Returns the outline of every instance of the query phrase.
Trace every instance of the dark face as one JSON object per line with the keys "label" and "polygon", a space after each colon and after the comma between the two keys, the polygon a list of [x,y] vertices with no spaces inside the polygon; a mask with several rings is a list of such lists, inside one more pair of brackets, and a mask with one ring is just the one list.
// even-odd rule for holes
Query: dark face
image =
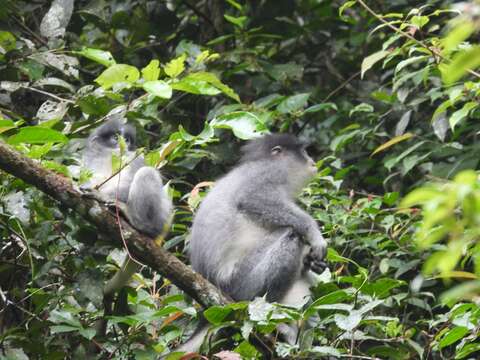
{"label": "dark face", "polygon": [[284,147],[281,145],[275,145],[271,150],[271,154],[273,159],[283,161],[285,162],[287,167],[294,171],[298,172],[298,175],[301,177],[309,178],[315,175],[317,171],[316,165],[312,158],[308,154],[306,150],[306,145],[301,145]]}
{"label": "dark face", "polygon": [[119,140],[120,136],[124,138],[127,148],[131,151],[135,149],[135,136],[136,138],[135,129],[131,125],[125,124],[119,121],[109,121],[103,125],[94,132],[90,138],[90,141],[113,150],[119,148]]}
{"label": "dark face", "polygon": [[304,186],[306,182],[316,174],[317,170],[314,162],[306,152],[306,145],[297,139],[294,135],[288,134],[270,134],[257,139],[250,141],[242,147],[242,151],[243,155],[241,159],[243,163],[262,161],[267,161],[268,164],[278,167],[279,172],[273,171],[271,176],[280,176],[280,172],[285,174],[287,183],[289,183],[289,187],[294,191],[300,190]]}

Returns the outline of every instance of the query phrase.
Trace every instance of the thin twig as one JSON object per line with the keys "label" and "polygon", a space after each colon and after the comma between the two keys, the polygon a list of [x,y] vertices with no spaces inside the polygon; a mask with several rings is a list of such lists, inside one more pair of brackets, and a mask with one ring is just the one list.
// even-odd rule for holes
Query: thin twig
{"label": "thin twig", "polygon": [[182,2],[185,6],[191,10],[198,16],[202,18],[215,30],[217,30],[212,20],[205,14],[199,10],[194,6],[189,3],[188,1],[184,0]]}
{"label": "thin twig", "polygon": [[[387,21],[383,17],[376,13],[367,5],[362,0],[358,0],[358,3],[368,12],[381,22],[394,31],[399,34],[407,38],[428,51],[434,56],[439,58],[444,61],[450,62],[450,60],[446,58],[436,49],[428,45],[422,41],[417,39],[408,33],[398,28]],[[468,73],[480,79],[480,73],[477,72],[471,69],[465,69]]]}
{"label": "thin twig", "polygon": [[[350,82],[361,74],[361,71],[358,71],[352,75],[340,84],[323,99],[322,98],[321,103],[325,103],[326,102],[334,95],[350,83]],[[308,118],[303,124],[297,132],[297,134],[301,133],[305,127],[309,124],[312,118]]]}
{"label": "thin twig", "polygon": [[334,95],[343,88],[350,83],[350,82],[361,74],[361,71],[358,71],[352,75],[343,82],[336,88],[325,97],[322,101],[322,102],[326,102],[327,101]]}
{"label": "thin twig", "polygon": [[66,102],[73,104],[75,104],[75,102],[71,100],[59,97],[59,96],[53,94],[36,88],[28,86],[21,86],[21,87],[34,92],[40,93],[47,96],[51,97],[59,101]]}
{"label": "thin twig", "polygon": [[132,159],[125,163],[125,165],[120,164],[119,168],[108,177],[100,183],[95,186],[94,189],[97,190],[114,177],[118,174],[120,174],[121,171],[128,166],[142,154],[142,152],[138,152]]}
{"label": "thin twig", "polygon": [[24,24],[18,19],[14,16],[10,16],[16,23],[43,45],[48,46],[48,42],[47,42],[39,36],[33,31]]}

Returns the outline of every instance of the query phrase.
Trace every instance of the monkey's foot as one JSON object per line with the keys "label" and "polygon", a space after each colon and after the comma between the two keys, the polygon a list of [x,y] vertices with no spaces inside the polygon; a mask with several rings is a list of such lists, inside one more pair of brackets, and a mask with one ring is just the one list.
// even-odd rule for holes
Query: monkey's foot
{"label": "monkey's foot", "polygon": [[99,202],[103,203],[108,204],[110,201],[98,191],[89,187],[88,188],[84,188],[80,187],[79,189],[82,193],[82,196],[89,199],[93,199],[98,201]]}

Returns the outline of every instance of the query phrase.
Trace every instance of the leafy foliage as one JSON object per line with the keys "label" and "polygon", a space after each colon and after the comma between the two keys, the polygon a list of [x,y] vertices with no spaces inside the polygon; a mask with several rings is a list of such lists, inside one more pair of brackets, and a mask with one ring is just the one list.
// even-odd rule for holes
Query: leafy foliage
{"label": "leafy foliage", "polygon": [[[233,327],[229,350],[218,353],[219,343],[203,344],[220,358],[268,358],[274,351],[278,357],[309,358],[358,356],[389,359],[434,358],[477,358],[480,351],[478,295],[480,291],[478,229],[480,200],[477,170],[480,148],[477,140],[480,90],[477,2],[389,2],[341,1],[264,1],[208,0],[203,2],[130,0],[106,1],[6,1],[0,10],[0,137],[19,151],[80,184],[88,175],[78,167],[79,154],[90,129],[112,114],[123,114],[135,125],[147,163],[163,170],[175,202],[175,218],[165,247],[186,261],[185,250],[192,215],[211,183],[237,161],[241,142],[269,131],[294,132],[312,144],[310,151],[318,161],[319,174],[301,196],[302,205],[318,220],[329,243],[329,269],[319,276],[312,301],[300,309],[256,300],[207,309],[204,315],[217,331]],[[0,358],[61,358],[70,353],[72,358],[151,359],[186,339],[195,326],[199,307],[152,269],[143,268],[123,292],[130,311],[109,316],[106,336],[96,337],[95,322],[103,316],[103,284],[121,264],[126,252],[105,244],[97,230],[32,187],[2,172],[0,227]],[[291,346],[277,338],[264,349],[258,336],[275,333],[278,323],[304,322],[298,344]],[[55,22],[51,16],[62,9]]]}

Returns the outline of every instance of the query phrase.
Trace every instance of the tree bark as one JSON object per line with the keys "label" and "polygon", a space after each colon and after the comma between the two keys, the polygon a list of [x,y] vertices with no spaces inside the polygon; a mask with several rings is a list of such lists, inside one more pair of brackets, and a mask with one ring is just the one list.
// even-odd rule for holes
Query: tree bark
{"label": "tree bark", "polygon": [[140,233],[124,220],[120,219],[121,225],[117,221],[117,217],[103,204],[94,198],[86,196],[75,189],[69,179],[44,168],[35,161],[22,155],[4,143],[0,141],[0,169],[32,185],[58,201],[63,205],[74,210],[88,221],[95,225],[99,232],[103,233],[108,241],[117,246],[123,246],[122,234],[130,252],[139,260],[159,272],[205,307],[216,305],[223,305],[231,301],[217,288],[174,256],[159,246],[150,238]]}

